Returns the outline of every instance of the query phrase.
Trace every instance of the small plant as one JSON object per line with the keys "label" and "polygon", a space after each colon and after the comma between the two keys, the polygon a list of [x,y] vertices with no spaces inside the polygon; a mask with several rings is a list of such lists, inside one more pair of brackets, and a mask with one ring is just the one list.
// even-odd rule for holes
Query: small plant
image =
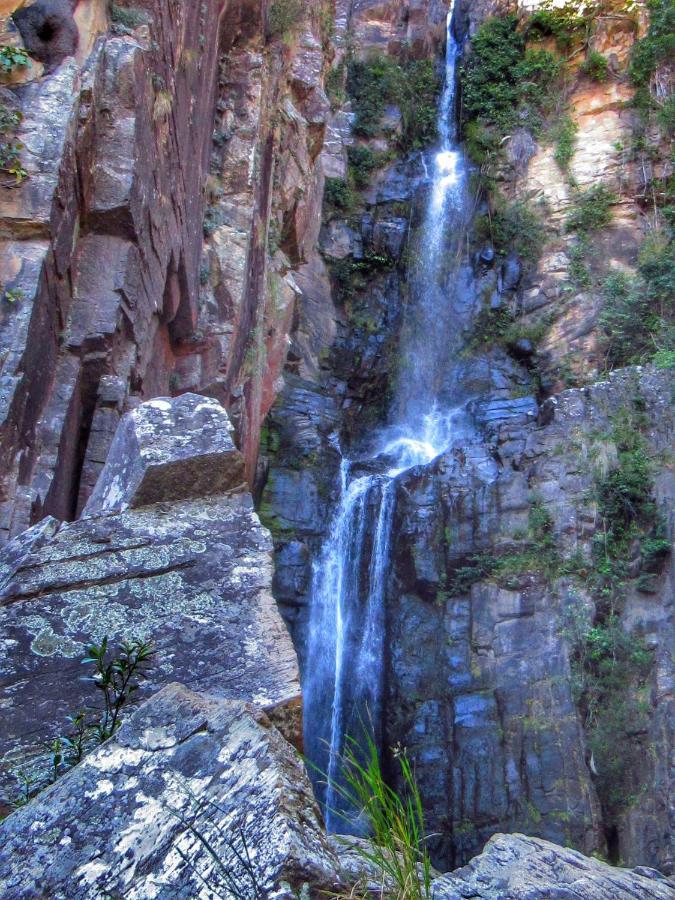
{"label": "small plant", "polygon": [[377,749],[371,736],[366,731],[363,752],[356,740],[348,736],[343,759],[343,775],[346,786],[334,785],[336,790],[349,806],[359,811],[368,824],[371,835],[370,844],[355,844],[354,849],[363,860],[376,868],[383,880],[390,880],[397,889],[391,900],[428,900],[431,896],[431,863],[427,848],[422,803],[412,766],[405,750],[397,748],[392,751],[404,789],[400,794],[388,785],[384,778]]}
{"label": "small plant", "polygon": [[143,10],[136,8],[128,8],[112,2],[110,9],[110,15],[112,23],[119,25],[132,30],[144,25],[148,25],[150,21],[147,13]]}
{"label": "small plant", "polygon": [[337,214],[349,214],[353,209],[356,203],[356,197],[350,185],[345,179],[328,177],[326,179],[324,191],[324,217],[328,220]]}
{"label": "small plant", "polygon": [[302,0],[274,0],[269,7],[267,25],[267,36],[269,40],[287,35],[298,25],[301,19],[303,11],[303,5]]}
{"label": "small plant", "polygon": [[27,173],[20,161],[20,152],[23,148],[22,144],[16,141],[15,134],[22,120],[22,115],[20,111],[11,109],[4,104],[0,102],[0,171],[13,175],[18,183],[27,178]]}
{"label": "small plant", "polygon": [[491,214],[476,219],[475,230],[479,241],[490,241],[498,254],[504,256],[513,251],[517,253],[525,262],[534,263],[538,260],[542,252],[545,236],[543,221],[537,209],[524,201],[506,202],[498,196],[494,200]]}
{"label": "small plant", "polygon": [[567,231],[585,234],[598,230],[610,224],[612,217],[612,206],[617,202],[618,198],[614,191],[602,183],[593,186],[584,191],[579,191],[576,195],[574,205],[567,218],[566,223]]}
{"label": "small plant", "polygon": [[22,301],[25,297],[24,291],[20,288],[11,288],[4,291],[3,297],[4,301],[11,304]]}
{"label": "small plant", "polygon": [[578,129],[577,125],[569,115],[563,115],[552,129],[551,134],[555,147],[554,158],[561,171],[567,172],[575,152],[575,140]]}
{"label": "small plant", "polygon": [[584,63],[581,68],[584,74],[593,80],[601,83],[607,81],[609,74],[608,60],[602,54],[592,49],[588,54]]}
{"label": "small plant", "polygon": [[114,734],[120,723],[120,714],[122,709],[130,700],[139,687],[137,680],[145,677],[144,670],[156,652],[152,645],[140,640],[124,641],[120,644],[117,656],[110,658],[108,652],[108,639],[106,636],[99,645],[93,644],[88,649],[88,655],[81,663],[86,664],[93,664],[95,670],[91,679],[103,696],[104,708],[97,725],[97,729],[101,742]]}
{"label": "small plant", "polygon": [[22,68],[30,65],[30,60],[25,50],[22,48],[9,45],[0,45],[0,74],[8,74],[17,68]]}

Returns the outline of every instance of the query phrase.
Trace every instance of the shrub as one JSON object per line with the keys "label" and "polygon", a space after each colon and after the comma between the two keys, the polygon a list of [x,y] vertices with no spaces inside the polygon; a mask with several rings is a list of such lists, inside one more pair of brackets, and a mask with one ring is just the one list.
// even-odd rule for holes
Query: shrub
{"label": "shrub", "polygon": [[564,115],[554,127],[551,133],[552,138],[555,144],[554,158],[560,169],[565,173],[568,169],[575,152],[575,138],[578,130],[578,126],[569,115]]}
{"label": "shrub", "polygon": [[609,75],[609,71],[607,59],[603,55],[594,50],[589,52],[582,67],[583,73],[593,80],[599,82],[605,82]]}
{"label": "shrub", "polygon": [[324,217],[328,220],[336,214],[347,214],[353,209],[355,202],[355,196],[349,184],[345,179],[330,177],[326,178],[324,192]]}
{"label": "shrub", "polygon": [[110,10],[111,21],[126,28],[133,29],[149,24],[150,19],[148,15],[144,10],[135,8],[128,8],[112,2]]}
{"label": "shrub", "polygon": [[382,154],[377,153],[366,146],[362,145],[353,145],[348,148],[348,158],[350,171],[355,187],[361,189],[368,186],[372,172],[382,164]]}
{"label": "shrub", "polygon": [[303,5],[302,0],[273,0],[268,10],[267,31],[267,37],[269,40],[286,35],[294,29],[300,22],[303,12]]}
{"label": "shrub", "polygon": [[0,73],[7,74],[11,72],[15,69],[25,67],[29,65],[30,61],[26,51],[22,48],[9,45],[0,45]]}
{"label": "shrub", "polygon": [[513,250],[524,260],[531,263],[536,262],[541,254],[545,237],[543,222],[537,211],[525,201],[518,201],[507,203],[498,198],[491,216],[483,216],[478,219],[475,227],[479,239],[490,240],[498,254],[505,255]]}
{"label": "shrub", "polygon": [[440,84],[440,80],[431,61],[413,61],[401,66],[390,57],[380,54],[367,60],[353,60],[349,65],[347,77],[347,89],[355,113],[354,132],[362,137],[371,138],[379,133],[382,117],[387,103],[395,105],[401,110],[402,124],[402,134],[399,143],[402,150],[407,151],[423,147],[436,137],[437,100]]}
{"label": "shrub", "polygon": [[0,171],[14,176],[18,183],[28,176],[20,161],[20,152],[23,146],[15,138],[16,132],[22,120],[22,115],[19,111],[11,109],[4,104],[0,102]]}
{"label": "shrub", "polygon": [[661,65],[666,64],[675,57],[675,5],[672,0],[649,0],[648,4],[649,16],[649,27],[646,35],[635,44],[632,52],[629,73],[634,85],[639,89],[648,90],[651,77]]}
{"label": "shrub", "polygon": [[526,32],[528,39],[533,39],[549,37],[554,37],[559,50],[567,52],[575,39],[584,34],[594,14],[593,4],[588,4],[583,13],[579,4],[575,2],[568,2],[561,6],[555,6],[550,2],[545,2],[529,19],[526,25]]}
{"label": "shrub", "polygon": [[574,206],[568,215],[566,222],[567,230],[584,234],[601,229],[610,223],[612,219],[611,207],[618,201],[617,195],[602,182],[576,194]]}

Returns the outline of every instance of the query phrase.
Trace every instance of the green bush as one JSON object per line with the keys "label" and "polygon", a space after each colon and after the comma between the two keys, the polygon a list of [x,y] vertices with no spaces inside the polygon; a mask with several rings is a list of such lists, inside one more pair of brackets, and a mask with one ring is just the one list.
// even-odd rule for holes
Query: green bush
{"label": "green bush", "polygon": [[593,186],[584,191],[578,191],[574,199],[574,205],[567,218],[566,223],[567,231],[585,234],[601,229],[609,224],[612,219],[612,207],[618,200],[617,194],[602,183]]}
{"label": "green bush", "polygon": [[379,153],[363,145],[351,145],[348,150],[349,171],[355,187],[361,189],[367,187],[370,182],[372,173],[383,165],[387,158],[387,154]]}
{"label": "green bush", "polygon": [[662,232],[656,232],[645,241],[640,252],[637,275],[633,276],[623,273],[614,273],[607,278],[603,287],[604,304],[599,319],[602,335],[602,342],[608,368],[612,368],[646,362],[653,358],[655,363],[668,367],[669,355],[675,352],[675,254],[672,240]]}
{"label": "green bush", "polygon": [[639,89],[648,90],[651,77],[658,68],[675,58],[675,3],[671,0],[649,0],[647,5],[649,12],[649,27],[646,35],[634,45],[631,59],[629,72],[634,85]]}
{"label": "green bush", "polygon": [[400,109],[402,120],[402,134],[399,142],[402,150],[406,151],[423,147],[436,138],[437,100],[441,83],[432,61],[413,61],[401,66],[391,57],[380,54],[366,60],[353,60],[349,65],[347,77],[347,89],[355,114],[354,130],[357,135],[370,139],[380,133],[382,117],[387,104],[395,105]]}
{"label": "green bush", "polygon": [[0,171],[14,176],[17,182],[21,181],[28,176],[20,161],[20,152],[23,146],[16,139],[16,132],[22,120],[21,112],[9,108],[4,103],[0,102]]}
{"label": "green bush", "polygon": [[324,217],[328,220],[336,214],[349,214],[353,208],[355,203],[355,196],[349,184],[345,179],[329,177],[325,180],[324,199]]}
{"label": "green bush", "polygon": [[283,36],[289,33],[300,23],[303,13],[303,4],[302,0],[273,0],[268,10],[267,31],[268,40]]}
{"label": "green bush", "polygon": [[545,236],[543,223],[540,215],[531,205],[524,201],[508,203],[497,197],[491,216],[483,216],[478,218],[475,225],[476,233],[479,240],[490,240],[499,256],[514,251],[526,262],[535,263],[541,255]]}
{"label": "green bush", "polygon": [[0,73],[7,74],[18,68],[22,68],[27,66],[31,63],[25,49],[9,45],[0,45]]}
{"label": "green bush", "polygon": [[548,1],[535,11],[526,24],[526,33],[529,40],[533,40],[550,37],[555,39],[558,49],[562,52],[569,50],[573,42],[587,31],[589,24],[595,13],[595,4],[588,4],[585,11],[581,11],[580,3],[568,2],[561,6],[554,6]]}
{"label": "green bush", "polygon": [[569,115],[563,115],[551,131],[551,136],[555,145],[554,159],[561,170],[564,172],[568,171],[572,159],[575,151],[575,138],[578,130],[578,126]]}
{"label": "green bush", "polygon": [[594,50],[589,52],[584,63],[581,68],[584,74],[593,80],[601,83],[606,81],[609,76],[609,69],[607,59],[597,51]]}

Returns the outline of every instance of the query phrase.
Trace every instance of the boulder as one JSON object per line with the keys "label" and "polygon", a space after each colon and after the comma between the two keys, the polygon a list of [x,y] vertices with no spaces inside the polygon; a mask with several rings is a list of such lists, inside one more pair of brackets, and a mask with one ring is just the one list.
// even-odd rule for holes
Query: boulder
{"label": "boulder", "polygon": [[244,485],[244,462],[232,439],[232,427],[226,412],[216,400],[193,394],[185,394],[173,399],[159,398],[144,403],[123,417],[115,434],[104,468],[83,512],[84,517],[98,516],[163,501],[173,501],[218,493]]}
{"label": "boulder", "polygon": [[[195,694],[179,684],[170,684],[132,714],[117,733],[34,801],[10,815],[1,825],[0,876],[5,900],[34,897],[75,900],[113,896],[135,897],[262,896],[279,899],[309,896],[306,885],[329,892],[339,886],[336,858],[329,846],[307,774],[299,757],[263,713],[248,704]],[[230,893],[234,885],[241,893]]]}
{"label": "boulder", "polygon": [[543,900],[547,898],[595,900],[671,900],[675,895],[675,884],[655,870],[640,866],[632,870],[613,867],[568,848],[564,848],[548,841],[519,834],[496,834],[489,840],[482,853],[466,866],[435,881],[432,890],[433,900],[462,900],[469,897],[479,900]]}

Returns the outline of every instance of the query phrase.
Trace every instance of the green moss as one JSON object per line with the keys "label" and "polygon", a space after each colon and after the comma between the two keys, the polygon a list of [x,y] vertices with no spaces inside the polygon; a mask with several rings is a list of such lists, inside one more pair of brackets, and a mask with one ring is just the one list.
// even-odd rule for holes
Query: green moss
{"label": "green moss", "polygon": [[126,7],[113,2],[110,8],[110,13],[111,21],[115,24],[121,25],[126,28],[133,29],[149,24],[150,20],[148,15],[144,10],[132,7]]}

